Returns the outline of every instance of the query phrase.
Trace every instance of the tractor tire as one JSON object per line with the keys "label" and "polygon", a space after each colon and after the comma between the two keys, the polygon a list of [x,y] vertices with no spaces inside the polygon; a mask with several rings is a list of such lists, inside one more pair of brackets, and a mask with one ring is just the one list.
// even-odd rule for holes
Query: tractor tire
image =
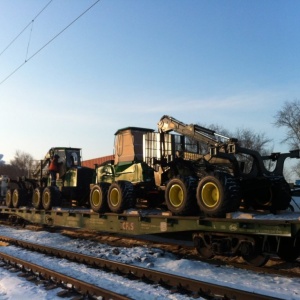
{"label": "tractor tire", "polygon": [[90,192],[90,196],[89,199],[90,205],[93,211],[99,213],[103,213],[108,211],[107,195],[110,184],[105,182],[102,182],[97,185],[94,185]]}
{"label": "tractor tire", "polygon": [[53,186],[50,186],[45,188],[42,194],[42,205],[45,210],[51,210],[53,206],[57,205],[60,198],[60,192],[57,187]]}
{"label": "tractor tire", "polygon": [[240,196],[240,189],[238,181],[233,177],[229,174],[222,172],[216,172],[214,176],[205,176],[198,184],[197,190],[196,192],[197,202],[200,209],[206,215],[212,217],[224,217],[227,213],[232,212],[238,210],[241,201]]}
{"label": "tractor tire", "polygon": [[134,187],[132,183],[128,181],[121,180],[116,182],[115,182],[110,185],[107,196],[108,204],[110,210],[115,213],[121,213],[125,210],[131,208],[135,206],[134,191]]}
{"label": "tractor tire", "polygon": [[292,197],[290,187],[289,185],[283,177],[279,177],[279,178],[270,179],[272,180],[271,188],[272,192],[272,202],[271,206],[273,211],[281,210],[285,210],[289,208]]}
{"label": "tractor tire", "polygon": [[14,208],[19,208],[21,206],[26,204],[27,200],[27,191],[24,189],[15,189],[13,190],[12,199],[12,204]]}
{"label": "tractor tire", "polygon": [[41,209],[42,207],[42,197],[43,189],[39,187],[37,188],[35,188],[33,192],[32,200],[32,204],[35,209]]}
{"label": "tractor tire", "polygon": [[8,208],[12,208],[13,206],[12,199],[13,191],[12,189],[8,189],[6,193],[5,200],[6,205]]}
{"label": "tractor tire", "polygon": [[197,182],[195,178],[189,176],[182,178],[174,178],[169,181],[166,186],[165,194],[165,198],[166,204],[168,208],[173,214],[178,215],[188,215],[195,214],[195,208],[197,208],[195,195]]}

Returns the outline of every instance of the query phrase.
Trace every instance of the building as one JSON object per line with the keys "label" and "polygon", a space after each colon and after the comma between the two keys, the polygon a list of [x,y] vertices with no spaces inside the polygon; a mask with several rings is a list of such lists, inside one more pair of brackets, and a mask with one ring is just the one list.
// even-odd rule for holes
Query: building
{"label": "building", "polygon": [[99,165],[105,162],[106,161],[110,160],[114,160],[114,155],[107,155],[109,156],[105,156],[93,159],[87,160],[82,161],[81,165],[85,167],[94,168],[95,168],[95,165]]}

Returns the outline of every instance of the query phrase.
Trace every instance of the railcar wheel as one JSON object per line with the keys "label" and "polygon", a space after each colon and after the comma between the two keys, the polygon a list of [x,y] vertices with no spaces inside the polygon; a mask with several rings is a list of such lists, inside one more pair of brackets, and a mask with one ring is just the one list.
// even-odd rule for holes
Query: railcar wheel
{"label": "railcar wheel", "polygon": [[122,180],[115,182],[110,185],[107,196],[109,209],[113,212],[116,213],[121,213],[125,210],[134,207],[135,203],[134,198],[134,188],[132,183],[128,181],[125,181]]}
{"label": "railcar wheel", "polygon": [[26,190],[22,189],[14,189],[12,196],[12,204],[14,208],[17,208],[26,203],[27,194]]}
{"label": "railcar wheel", "polygon": [[199,182],[196,193],[197,201],[201,211],[203,211],[206,215],[214,217],[224,217],[226,213],[230,212],[235,211],[239,208],[240,204],[240,190],[238,182],[229,174],[222,172],[218,172],[213,176],[206,176]]}
{"label": "railcar wheel", "polygon": [[251,253],[253,254],[246,255],[242,255],[242,258],[250,265],[256,266],[257,267],[261,267],[265,265],[268,261],[269,260],[269,256],[267,255],[256,253]]}
{"label": "railcar wheel", "polygon": [[195,192],[196,190],[196,180],[192,177],[187,177],[183,178],[174,178],[170,180],[167,184],[165,192],[165,199],[168,209],[173,213],[179,215],[187,215],[195,212],[196,204]]}
{"label": "railcar wheel", "polygon": [[53,186],[49,186],[44,189],[42,196],[42,205],[45,210],[51,210],[51,209],[53,206],[58,204],[58,201],[60,197],[60,192],[57,187]]}
{"label": "railcar wheel", "polygon": [[39,187],[34,189],[32,199],[32,203],[33,207],[37,209],[41,209],[42,207],[42,197],[43,189]]}
{"label": "railcar wheel", "polygon": [[214,257],[214,256],[209,239],[209,237],[205,237],[205,235],[203,238],[199,236],[195,236],[194,239],[194,245],[198,254],[202,257],[206,259],[210,259]]}
{"label": "railcar wheel", "polygon": [[288,262],[292,262],[296,260],[300,255],[300,240],[299,238],[293,239],[295,238],[285,237],[281,237],[279,246],[277,254],[281,259]]}
{"label": "railcar wheel", "polygon": [[102,182],[98,184],[100,185],[94,185],[90,193],[90,197],[89,202],[90,200],[90,205],[93,211],[98,213],[99,212],[104,212],[108,211],[107,194],[110,184],[105,182]]}
{"label": "railcar wheel", "polygon": [[261,242],[257,240],[254,245],[251,243],[244,243],[241,247],[241,255],[244,260],[250,265],[256,266],[257,267],[261,267],[265,265],[268,261],[270,257],[269,256],[269,255],[263,253],[261,248],[260,246]]}
{"label": "railcar wheel", "polygon": [[13,207],[12,198],[13,191],[12,189],[8,189],[6,193],[5,201],[6,205],[8,208],[12,208]]}

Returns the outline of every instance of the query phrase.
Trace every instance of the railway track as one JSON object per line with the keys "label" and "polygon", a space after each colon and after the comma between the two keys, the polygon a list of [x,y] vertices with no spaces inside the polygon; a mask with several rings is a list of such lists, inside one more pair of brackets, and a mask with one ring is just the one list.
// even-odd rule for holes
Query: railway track
{"label": "railway track", "polygon": [[261,273],[265,273],[274,275],[300,278],[300,257],[294,262],[286,262],[276,257],[271,257],[268,263],[262,267],[257,267],[247,263],[242,259],[238,257],[232,257],[216,256],[212,259],[205,259],[198,255],[192,242],[188,240],[180,240],[152,235],[141,235],[131,236],[115,233],[96,232],[88,230],[69,228],[57,226],[34,225],[20,222],[22,223],[0,220],[0,224],[7,226],[11,226],[15,228],[23,228],[25,227],[30,230],[38,231],[43,230],[60,233],[73,239],[85,239],[120,247],[129,247],[145,245],[145,243],[150,247],[155,247],[172,253],[180,257],[217,265],[229,265],[233,267]]}
{"label": "railway track", "polygon": [[[141,280],[150,284],[158,284],[174,292],[187,294],[193,297],[201,297],[205,299],[241,299],[245,300],[256,299],[260,300],[267,299],[280,299],[276,298],[257,294],[224,286],[209,283],[184,277],[135,266],[82,254],[75,252],[28,242],[4,236],[0,236],[0,240],[18,247],[32,251],[36,251],[45,254],[65,259],[83,264],[109,272],[113,272],[133,280]],[[100,289],[87,283],[83,283],[78,280],[50,270],[46,270],[41,267],[0,252],[0,256],[4,261],[8,261],[15,265],[20,265],[37,273],[43,277],[50,278],[54,278],[59,282],[69,283],[76,291],[93,296],[101,296],[105,299],[129,299],[121,295],[117,295],[112,296],[110,291]]]}
{"label": "railway track", "polygon": [[225,266],[225,265],[258,273],[263,273],[272,275],[289,277],[300,278],[300,260],[293,262],[285,262],[276,257],[272,257],[266,265],[262,267],[257,267],[247,263],[242,259],[238,257],[229,257],[217,256],[212,259],[205,259],[198,255],[191,242],[186,242],[181,240],[177,240],[149,235],[145,236],[138,236],[130,237],[116,234],[112,235],[103,233],[100,235],[94,232],[82,230],[75,230],[63,229],[57,231],[63,234],[74,239],[78,238],[83,239],[91,240],[111,245],[113,247],[128,247],[141,246],[147,244],[148,247],[155,247],[172,253],[179,257],[186,258],[192,260],[200,261],[218,266],[221,265]]}
{"label": "railway track", "polygon": [[75,293],[87,298],[92,299],[96,299],[96,297],[101,296],[103,300],[107,299],[126,300],[131,299],[125,296],[103,288],[96,286],[69,276],[44,267],[29,262],[24,260],[4,253],[0,253],[1,260],[7,265],[8,264],[13,267],[18,269],[28,276],[31,276],[30,280],[32,280],[32,275],[38,281],[45,281],[49,284],[62,287],[65,291],[58,294],[62,297],[70,296]]}
{"label": "railway track", "polygon": [[[176,256],[207,263],[217,265],[229,266],[258,273],[263,273],[272,275],[289,277],[300,278],[300,258],[294,262],[285,262],[276,257],[272,257],[266,265],[262,267],[257,267],[247,263],[242,259],[238,257],[229,257],[217,256],[212,259],[207,259],[203,258],[197,254],[191,241],[189,242],[167,238],[160,237],[151,235],[130,237],[125,235],[119,234],[102,233],[99,236],[99,233],[91,231],[74,229],[70,228],[69,229],[57,227],[51,227],[26,225],[26,228],[37,231],[42,230],[48,230],[51,232],[55,232],[60,233],[73,239],[83,239],[90,240],[111,245],[113,247],[127,247],[142,246],[146,243],[148,248],[155,247],[175,254]],[[6,226],[11,226],[11,223],[1,221],[0,223]],[[15,224],[13,227],[21,227]]]}

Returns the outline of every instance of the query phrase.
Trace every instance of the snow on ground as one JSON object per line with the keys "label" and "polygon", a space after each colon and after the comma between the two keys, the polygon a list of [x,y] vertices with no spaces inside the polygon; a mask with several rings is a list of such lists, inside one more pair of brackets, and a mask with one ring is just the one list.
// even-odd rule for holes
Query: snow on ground
{"label": "snow on ground", "polygon": [[34,283],[28,281],[22,277],[18,277],[16,273],[11,273],[11,272],[0,267],[0,300],[16,300],[21,299],[25,300],[30,299],[35,300],[39,299],[44,300],[59,300],[63,299],[56,296],[56,294],[62,289],[58,288],[48,291],[47,291],[39,287]]}
{"label": "snow on ground", "polygon": [[295,212],[300,212],[300,197],[293,196],[292,199],[291,204],[293,207]]}
{"label": "snow on ground", "polygon": [[[61,248],[103,258],[171,273],[182,275],[196,279],[242,289],[252,292],[271,296],[283,299],[300,299],[300,279],[293,279],[284,277],[259,274],[226,266],[213,266],[206,263],[184,259],[179,259],[174,255],[155,248],[140,247],[127,248],[110,246],[91,241],[72,239],[57,233],[49,233],[44,231],[34,232],[24,229],[12,229],[4,226],[0,226],[1,235],[9,236],[15,238],[21,238],[28,241]],[[87,267],[62,259],[56,259],[47,257],[42,254],[34,253],[25,250],[21,251],[12,245],[5,247],[0,247],[1,252],[9,253],[19,257],[56,270],[87,281],[108,289],[112,289],[116,292],[120,292],[134,299],[157,300],[161,299],[184,300],[189,298],[185,296],[171,293],[159,286],[150,286],[138,281],[130,281],[125,278],[107,273]],[[33,300],[59,299],[56,295],[57,291],[46,291],[32,283],[6,270],[0,269],[0,300],[10,300],[14,299]]]}

